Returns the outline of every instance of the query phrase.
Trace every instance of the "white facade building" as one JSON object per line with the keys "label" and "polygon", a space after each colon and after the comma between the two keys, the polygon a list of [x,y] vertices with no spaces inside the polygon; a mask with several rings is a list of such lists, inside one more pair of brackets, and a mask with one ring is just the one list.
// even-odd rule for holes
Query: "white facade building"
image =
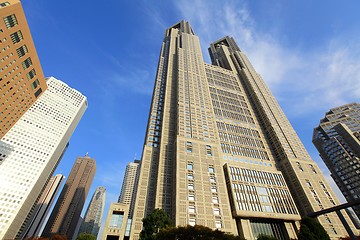
{"label": "white facade building", "polygon": [[39,198],[46,185],[56,168],[65,150],[69,140],[87,107],[87,98],[76,90],[71,88],[63,82],[52,77],[47,79],[48,88],[43,94],[0,141],[0,239],[19,237]]}

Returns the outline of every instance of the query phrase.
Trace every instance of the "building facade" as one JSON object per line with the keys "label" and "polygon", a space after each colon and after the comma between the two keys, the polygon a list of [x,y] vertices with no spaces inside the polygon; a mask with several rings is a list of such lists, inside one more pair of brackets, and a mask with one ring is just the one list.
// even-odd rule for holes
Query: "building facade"
{"label": "building facade", "polygon": [[39,199],[35,208],[27,224],[21,234],[20,239],[34,236],[36,237],[40,235],[43,226],[51,208],[60,190],[65,178],[62,174],[58,174],[51,177]]}
{"label": "building facade", "polygon": [[[320,120],[320,123],[318,127],[314,128],[313,137],[313,142],[320,154],[320,156],[330,171],[332,177],[349,203],[360,198],[360,104],[356,103],[352,103],[330,109],[331,110],[325,114],[324,118]],[[357,216],[360,217],[360,206],[354,206],[353,208]]]}
{"label": "building facade", "polygon": [[80,227],[79,234],[82,233],[89,233],[97,237],[99,230],[101,226],[102,218],[104,210],[106,197],[106,188],[104,187],[98,187],[94,193],[92,198],[86,211],[84,218]]}
{"label": "building facade", "polygon": [[16,0],[7,0],[0,3],[0,93],[0,140],[34,103],[47,88],[45,78],[41,67],[26,19],[20,1]]}
{"label": "building facade", "polygon": [[96,161],[87,156],[77,158],[68,178],[59,197],[53,210],[42,234],[42,237],[49,238],[55,235],[66,235],[68,239],[73,239],[78,222],[90,188],[96,171]]}
{"label": "building facade", "polygon": [[130,205],[129,211],[129,219],[133,218],[132,217],[132,212],[135,201],[137,187],[138,183],[140,164],[140,160],[134,160],[134,162],[131,162],[127,165],[123,181],[121,192],[118,201],[119,203],[128,204]]}
{"label": "building facade", "polygon": [[[131,227],[131,239],[138,239],[142,226],[142,219],[155,208],[163,209],[172,216],[175,225],[202,225],[243,236],[247,239],[255,239],[259,233],[266,233],[280,239],[296,238],[296,229],[302,216],[340,203],[315,162],[311,159],[291,125],[265,83],[232,38],[225,37],[211,44],[209,51],[212,64],[204,63],[198,38],[188,22],[181,21],[166,30],[161,49],[142,156],[138,187]],[[333,239],[347,234],[335,213],[318,217],[319,221],[325,228]]]}
{"label": "building facade", "polygon": [[87,101],[86,97],[60,80],[51,77],[47,79],[48,88],[21,118],[0,141],[0,239],[5,238],[11,239],[20,236],[36,205],[50,178],[53,174],[63,155],[68,145],[69,140],[87,107]]}
{"label": "building facade", "polygon": [[117,203],[111,203],[109,209],[103,233],[101,240],[120,240],[127,239],[129,238],[124,235],[126,235],[126,231],[131,226],[127,224],[128,220],[129,204]]}

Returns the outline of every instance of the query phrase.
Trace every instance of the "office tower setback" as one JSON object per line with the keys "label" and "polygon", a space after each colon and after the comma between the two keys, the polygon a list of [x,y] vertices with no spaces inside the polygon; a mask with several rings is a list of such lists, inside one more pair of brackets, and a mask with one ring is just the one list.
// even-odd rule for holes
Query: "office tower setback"
{"label": "office tower setback", "polygon": [[59,174],[51,177],[40,197],[34,210],[24,230],[23,230],[20,238],[22,239],[27,237],[38,236],[42,233],[39,231],[41,231],[46,219],[60,189],[65,178],[63,175]]}
{"label": "office tower setback", "polygon": [[96,161],[87,156],[77,158],[61,193],[52,212],[43,232],[41,237],[50,238],[56,234],[66,235],[69,240],[73,238],[80,216],[82,210],[92,182],[96,171]]}
{"label": "office tower setback", "polygon": [[[313,137],[313,142],[320,154],[320,156],[330,171],[332,177],[348,202],[352,202],[360,198],[360,104],[356,103],[352,103],[330,109],[331,110],[325,114],[324,118],[320,120],[320,123],[318,127],[314,128]],[[360,206],[354,206],[353,208],[357,216],[360,217]]]}
{"label": "office tower setback", "polygon": [[76,90],[71,88],[63,82],[52,77],[47,79],[48,88],[34,104],[8,132],[0,141],[0,238],[12,239],[20,236],[50,178],[53,174],[67,147],[69,140],[87,107],[87,98]]}
{"label": "office tower setback", "polygon": [[[259,74],[254,69],[244,53],[240,51],[233,38],[225,37],[211,44],[209,49],[212,65],[204,63],[198,38],[188,22],[181,21],[166,30],[160,54],[142,158],[136,200],[133,213],[130,239],[138,239],[142,226],[142,219],[155,208],[161,208],[171,215],[175,225],[202,225],[241,235],[248,239],[256,239],[259,233],[265,233],[274,236],[278,239],[295,239],[299,219],[308,214],[340,203],[316,164],[310,157],[278,104]],[[317,218],[333,238],[347,235],[335,212]]]}
{"label": "office tower setback", "polygon": [[102,217],[104,210],[106,195],[106,191],[105,187],[98,187],[95,192],[92,198],[85,214],[84,219],[80,227],[79,234],[82,233],[89,233],[97,237],[99,230],[101,225]]}
{"label": "office tower setback", "polygon": [[121,191],[118,202],[120,203],[129,204],[130,206],[129,219],[133,218],[132,217],[132,212],[135,201],[137,187],[139,175],[140,164],[140,160],[134,160],[134,162],[131,162],[127,165],[125,173]]}
{"label": "office tower setback", "polygon": [[47,88],[45,80],[26,19],[20,1],[16,0],[9,0],[0,2],[0,31],[1,35],[0,44],[0,130],[0,140],[9,130],[34,103]]}

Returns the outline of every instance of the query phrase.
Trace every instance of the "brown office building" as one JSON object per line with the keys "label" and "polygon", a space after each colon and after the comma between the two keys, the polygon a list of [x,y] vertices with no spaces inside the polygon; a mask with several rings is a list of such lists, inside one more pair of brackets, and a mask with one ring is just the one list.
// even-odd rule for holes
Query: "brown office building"
{"label": "brown office building", "polygon": [[21,3],[17,0],[9,0],[0,3],[0,140],[8,131],[32,105],[47,88],[43,72],[39,60],[24,13]]}
{"label": "brown office building", "polygon": [[88,157],[78,157],[73,167],[55,206],[48,221],[42,234],[42,237],[49,238],[57,234],[66,235],[69,240],[73,238],[85,201],[92,183],[96,170],[96,164],[95,160]]}
{"label": "brown office building", "polygon": [[[142,219],[155,208],[161,208],[171,215],[175,225],[202,225],[243,236],[247,239],[256,239],[260,233],[271,235],[278,239],[295,239],[301,217],[340,203],[316,163],[310,157],[284,113],[262,78],[255,70],[246,56],[231,37],[225,37],[211,44],[209,50],[212,64],[204,63],[199,40],[188,22],[182,21],[166,29],[161,49],[148,122],[141,164],[137,194],[132,220],[130,239],[138,239],[142,226]],[[335,212],[317,218],[333,239],[348,235]]]}

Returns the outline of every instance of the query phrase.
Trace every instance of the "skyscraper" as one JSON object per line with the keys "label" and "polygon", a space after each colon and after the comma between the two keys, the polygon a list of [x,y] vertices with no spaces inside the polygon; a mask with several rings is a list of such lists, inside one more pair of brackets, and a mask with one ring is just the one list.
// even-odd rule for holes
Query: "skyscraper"
{"label": "skyscraper", "polygon": [[76,90],[71,88],[63,82],[52,77],[47,79],[48,88],[41,96],[11,129],[0,141],[0,239],[5,238],[12,238],[19,237],[34,209],[48,181],[53,174],[63,155],[67,147],[70,138],[87,107],[87,98]]}
{"label": "skyscraper", "polygon": [[[320,123],[318,127],[314,128],[313,137],[313,143],[319,152],[322,159],[330,171],[332,177],[342,192],[348,202],[352,202],[360,197],[360,104],[356,103],[352,103],[330,109],[331,110],[325,114],[324,118],[320,120]],[[358,217],[360,217],[360,206],[354,206],[353,208]]]}
{"label": "skyscraper", "polygon": [[61,186],[65,178],[62,174],[58,174],[51,177],[46,186],[27,224],[21,235],[21,239],[25,237],[39,236],[40,232],[52,206],[55,200],[57,195],[61,188]]}
{"label": "skyscraper", "polygon": [[20,1],[16,0],[10,0],[0,3],[0,31],[1,35],[0,44],[0,130],[0,140],[9,130],[41,95],[47,88],[45,80],[26,19]]}
{"label": "skyscraper", "polygon": [[[246,56],[231,37],[225,37],[211,44],[209,49],[212,65],[204,63],[198,38],[188,22],[181,21],[166,30],[161,49],[141,162],[139,181],[131,231],[131,239],[138,239],[142,226],[142,219],[155,208],[162,208],[171,215],[176,225],[202,225],[241,235],[248,239],[255,239],[259,233],[266,233],[279,239],[296,238],[297,221],[303,216],[318,210],[330,207],[339,202],[314,161],[312,161],[294,130],[259,74],[254,69]],[[317,218],[332,238],[347,235],[336,214],[328,214]]]}
{"label": "skyscraper", "polygon": [[94,177],[96,170],[96,161],[87,156],[77,158],[61,193],[59,197],[48,221],[42,234],[42,237],[49,238],[57,234],[66,235],[69,240],[73,238],[80,216],[82,210]]}
{"label": "skyscraper", "polygon": [[134,160],[134,162],[131,162],[127,165],[125,173],[121,191],[118,202],[120,203],[129,204],[130,206],[129,211],[130,209],[129,218],[130,219],[132,218],[132,214],[131,212],[133,209],[134,204],[135,200],[136,192],[138,181],[140,165],[140,160]]}
{"label": "skyscraper", "polygon": [[101,225],[102,217],[104,210],[106,195],[106,191],[105,187],[98,187],[94,193],[89,205],[85,214],[84,219],[80,227],[79,234],[82,233],[89,233],[97,237],[99,230]]}

